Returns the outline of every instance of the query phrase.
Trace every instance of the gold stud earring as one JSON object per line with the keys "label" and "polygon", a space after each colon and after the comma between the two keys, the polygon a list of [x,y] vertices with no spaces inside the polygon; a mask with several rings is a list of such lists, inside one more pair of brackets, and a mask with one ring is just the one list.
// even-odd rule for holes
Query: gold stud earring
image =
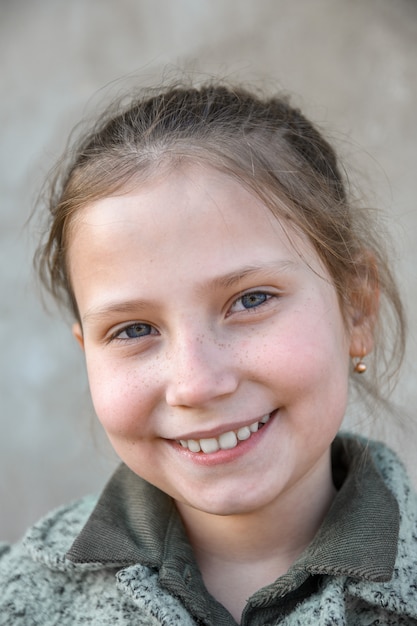
{"label": "gold stud earring", "polygon": [[354,372],[357,373],[361,374],[365,373],[367,369],[367,365],[363,362],[363,359],[366,355],[366,351],[364,350],[358,360],[354,366]]}

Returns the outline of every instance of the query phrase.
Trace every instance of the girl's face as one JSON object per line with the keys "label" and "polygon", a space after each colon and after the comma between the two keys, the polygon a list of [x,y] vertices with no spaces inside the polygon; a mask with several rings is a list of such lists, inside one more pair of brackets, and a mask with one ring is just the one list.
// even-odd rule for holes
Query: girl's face
{"label": "girl's face", "polygon": [[310,498],[312,486],[329,476],[329,447],[339,428],[346,408],[349,361],[352,337],[345,326],[334,287],[311,244],[278,221],[263,204],[236,181],[210,168],[188,167],[123,195],[99,200],[80,213],[73,232],[69,253],[71,278],[82,321],[82,333],[78,324],[73,329],[85,351],[90,386],[96,413],[120,458],[135,472],[184,504],[210,513],[233,514],[254,511],[277,501],[283,493],[301,487]]}

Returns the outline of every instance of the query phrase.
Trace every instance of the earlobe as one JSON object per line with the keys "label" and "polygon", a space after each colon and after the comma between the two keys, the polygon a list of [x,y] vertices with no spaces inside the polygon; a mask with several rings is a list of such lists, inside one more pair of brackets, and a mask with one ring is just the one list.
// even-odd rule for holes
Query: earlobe
{"label": "earlobe", "polygon": [[371,329],[368,323],[365,325],[353,327],[350,338],[350,347],[349,354],[352,359],[365,357],[367,355],[372,351],[374,343],[373,336],[373,324]]}
{"label": "earlobe", "polygon": [[379,290],[376,289],[372,292],[368,291],[360,300],[360,309],[356,308],[354,315],[352,317],[350,335],[350,356],[353,358],[358,357],[362,357],[368,354],[372,351],[374,343],[374,332],[376,323],[378,318],[379,302]]}
{"label": "earlobe", "polygon": [[84,349],[84,340],[81,326],[78,322],[73,324],[72,329],[72,333],[75,338],[83,351]]}
{"label": "earlobe", "polygon": [[361,359],[372,351],[374,344],[374,331],[378,318],[380,294],[377,265],[374,257],[370,252],[362,254],[361,262],[358,266],[358,272],[355,277],[353,282],[351,294],[351,316],[350,339],[350,354],[351,358],[357,358]]}
{"label": "earlobe", "polygon": [[350,355],[352,358],[359,357],[361,358],[368,354],[372,351],[374,344],[374,332],[378,317],[379,305],[379,288],[375,285],[373,289],[365,289],[359,298],[357,297],[356,305],[354,314],[352,315],[350,335]]}

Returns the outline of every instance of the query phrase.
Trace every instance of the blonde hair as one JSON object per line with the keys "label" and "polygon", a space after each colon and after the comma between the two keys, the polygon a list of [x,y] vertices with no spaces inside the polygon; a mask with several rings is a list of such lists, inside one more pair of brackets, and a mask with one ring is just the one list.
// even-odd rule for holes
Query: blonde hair
{"label": "blonde hair", "polygon": [[405,324],[402,303],[389,264],[382,237],[378,235],[371,211],[348,199],[347,187],[333,149],[314,125],[284,96],[261,96],[243,89],[212,82],[201,86],[170,86],[112,106],[98,121],[94,127],[69,150],[66,162],[61,163],[50,183],[49,204],[49,223],[35,261],[43,283],[55,298],[67,305],[75,317],[79,318],[68,269],[67,251],[72,226],[79,211],[93,201],[113,194],[130,184],[135,184],[184,160],[191,160],[207,164],[232,176],[260,197],[276,216],[290,220],[291,224],[307,235],[332,278],[344,316],[353,304],[358,312],[365,315],[370,302],[366,292],[378,288],[380,293],[380,310],[375,331],[375,381],[383,375],[391,378],[401,364],[405,343]]}

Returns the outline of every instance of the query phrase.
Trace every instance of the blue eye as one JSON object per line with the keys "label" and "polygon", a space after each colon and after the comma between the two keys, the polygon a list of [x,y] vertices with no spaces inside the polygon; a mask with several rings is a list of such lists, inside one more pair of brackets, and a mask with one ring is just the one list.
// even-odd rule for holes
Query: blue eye
{"label": "blue eye", "polygon": [[263,305],[270,300],[273,296],[270,294],[260,291],[253,292],[249,292],[239,297],[232,305],[229,312],[233,313],[255,309]]}
{"label": "blue eye", "polygon": [[267,301],[269,297],[267,293],[261,292],[252,292],[241,296],[240,300],[242,304],[245,309],[249,309],[257,307],[263,304]]}
{"label": "blue eye", "polygon": [[122,339],[134,339],[146,336],[152,334],[152,326],[148,324],[142,323],[136,323],[126,327],[121,331],[117,334],[117,338]]}

